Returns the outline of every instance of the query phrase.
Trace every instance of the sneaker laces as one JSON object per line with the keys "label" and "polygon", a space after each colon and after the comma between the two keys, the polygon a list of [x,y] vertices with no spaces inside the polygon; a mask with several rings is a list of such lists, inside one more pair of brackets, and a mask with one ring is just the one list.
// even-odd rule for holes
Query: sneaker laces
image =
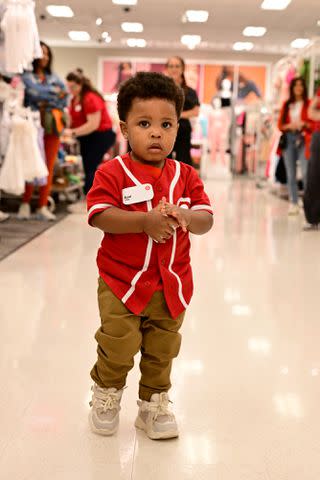
{"label": "sneaker laces", "polygon": [[118,391],[114,392],[109,391],[105,392],[100,389],[94,389],[96,390],[91,389],[94,391],[94,395],[92,401],[90,402],[90,406],[92,406],[95,402],[95,406],[102,409],[105,414],[107,410],[111,410],[115,409],[119,410],[119,404],[120,400]]}
{"label": "sneaker laces", "polygon": [[169,409],[169,403],[173,403],[169,399],[166,392],[159,393],[159,401],[156,402],[152,401],[148,402],[139,400],[138,404],[142,411],[151,412],[153,421],[157,420],[157,418],[161,416],[165,416],[172,420],[174,419],[174,415]]}

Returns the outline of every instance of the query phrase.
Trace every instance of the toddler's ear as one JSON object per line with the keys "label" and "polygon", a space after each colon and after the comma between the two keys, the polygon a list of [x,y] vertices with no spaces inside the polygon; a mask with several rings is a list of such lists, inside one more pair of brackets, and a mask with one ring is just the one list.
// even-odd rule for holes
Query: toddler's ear
{"label": "toddler's ear", "polygon": [[123,135],[126,140],[128,140],[128,130],[126,122],[122,121],[120,121],[120,128]]}

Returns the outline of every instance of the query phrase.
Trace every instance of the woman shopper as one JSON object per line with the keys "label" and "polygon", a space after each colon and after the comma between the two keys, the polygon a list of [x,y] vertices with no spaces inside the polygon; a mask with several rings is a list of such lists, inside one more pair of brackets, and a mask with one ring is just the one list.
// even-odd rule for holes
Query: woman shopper
{"label": "woman shopper", "polygon": [[69,109],[71,120],[71,129],[65,130],[65,134],[74,136],[79,140],[85,175],[85,184],[84,191],[86,195],[92,186],[96,169],[102,161],[105,154],[114,144],[116,136],[112,128],[112,122],[107,110],[103,96],[96,90],[89,79],[85,76],[80,68],[75,71],[70,73],[66,77],[68,88],[72,96],[71,103]]}
{"label": "woman shopper", "polygon": [[320,89],[319,89],[316,96],[312,101],[309,108],[309,117],[314,122],[313,127],[313,131],[311,143],[309,164],[307,178],[307,184],[304,195],[304,208],[307,224],[305,229],[319,229],[320,225]]}
{"label": "woman shopper", "polygon": [[196,91],[189,87],[187,85],[185,77],[185,62],[181,57],[175,56],[167,60],[166,69],[167,75],[173,79],[177,85],[183,88],[185,96],[184,108],[179,121],[179,129],[173,151],[171,155],[179,161],[187,164],[192,165],[191,152],[191,139],[192,129],[190,119],[199,116],[200,104]]}
{"label": "woman shopper", "polygon": [[290,98],[283,104],[278,124],[279,128],[283,133],[284,144],[282,148],[283,152],[287,176],[287,180],[289,192],[290,204],[288,215],[297,215],[299,212],[298,197],[298,190],[296,174],[297,168],[297,161],[299,160],[302,172],[304,187],[306,189],[307,179],[307,162],[306,151],[309,147],[311,135],[311,123],[308,114],[308,110],[310,102],[308,98],[306,84],[303,78],[298,77],[292,80],[290,87]]}
{"label": "woman shopper", "polygon": [[[44,144],[47,167],[49,172],[46,184],[39,187],[39,198],[37,214],[37,219],[51,221],[56,219],[55,215],[49,211],[47,204],[52,185],[53,174],[60,143],[59,137],[63,130],[64,126],[64,109],[67,103],[67,93],[63,82],[52,71],[53,56],[50,47],[43,42],[41,42],[43,57],[34,61],[32,72],[26,72],[21,76],[25,86],[25,106],[30,108],[35,111],[40,111],[41,117],[41,122],[44,129]],[[34,189],[34,185],[27,183],[21,206],[18,213],[18,219],[30,219],[31,215],[30,203]]]}

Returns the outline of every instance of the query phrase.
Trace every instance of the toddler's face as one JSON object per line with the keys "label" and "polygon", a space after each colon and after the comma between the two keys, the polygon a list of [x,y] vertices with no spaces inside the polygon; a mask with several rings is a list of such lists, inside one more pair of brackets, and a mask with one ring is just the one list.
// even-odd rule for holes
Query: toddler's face
{"label": "toddler's face", "polygon": [[172,150],[174,145],[178,129],[178,120],[176,112],[175,105],[167,100],[154,98],[146,100],[137,98],[133,101],[131,110],[128,114],[126,122],[121,122],[121,128],[124,135],[128,140],[132,150],[132,155],[133,159],[141,163],[152,164],[153,166],[162,167],[165,159]]}

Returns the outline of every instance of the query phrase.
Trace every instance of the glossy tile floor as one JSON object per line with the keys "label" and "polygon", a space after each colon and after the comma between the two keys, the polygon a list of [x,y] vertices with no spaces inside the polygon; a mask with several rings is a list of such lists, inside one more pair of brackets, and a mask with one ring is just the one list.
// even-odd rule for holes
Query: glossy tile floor
{"label": "glossy tile floor", "polygon": [[301,232],[302,218],[287,218],[287,203],[254,188],[251,182],[236,181],[231,183],[208,183],[207,188],[215,201],[216,225],[209,235],[193,239],[193,258],[196,292],[183,328],[183,347],[174,367],[172,397],[181,429],[181,439],[164,442],[153,442],[134,429],[138,375],[137,367],[130,374],[122,405],[120,432],[114,438],[103,438],[89,432],[87,422],[90,380],[88,371],[95,359],[95,344],[93,336],[99,322],[95,297],[96,283],[95,256],[101,233],[87,227],[83,215],[72,215],[0,264],[1,320],[0,325],[0,473],[3,480],[168,480],[320,480],[320,320],[319,307],[320,263],[320,232]]}

